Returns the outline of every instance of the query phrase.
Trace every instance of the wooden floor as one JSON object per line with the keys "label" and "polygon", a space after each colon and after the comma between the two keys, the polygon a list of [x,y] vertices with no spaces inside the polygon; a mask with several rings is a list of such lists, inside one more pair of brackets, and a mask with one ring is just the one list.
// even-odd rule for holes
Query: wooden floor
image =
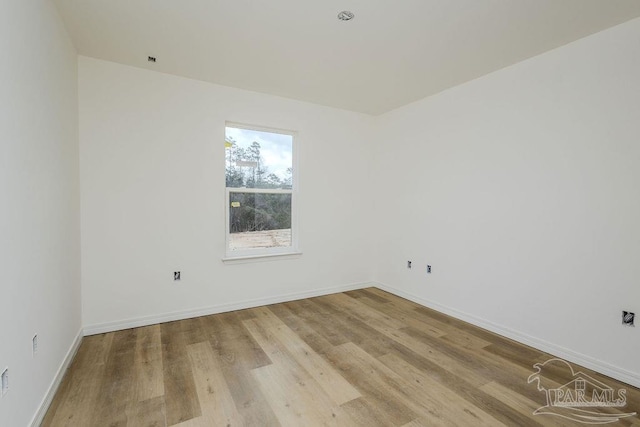
{"label": "wooden floor", "polygon": [[[372,288],[361,290],[98,335],[85,338],[46,415],[43,426],[323,426],[491,426],[582,425],[554,415],[533,415],[533,411],[546,404],[545,394],[527,382],[534,365],[553,357],[379,290]],[[618,412],[640,412],[640,390],[576,366],[574,367],[615,389],[626,388],[628,405]],[[562,385],[572,380],[559,371],[546,378],[548,384]],[[640,419],[635,415],[609,425],[640,426]]]}

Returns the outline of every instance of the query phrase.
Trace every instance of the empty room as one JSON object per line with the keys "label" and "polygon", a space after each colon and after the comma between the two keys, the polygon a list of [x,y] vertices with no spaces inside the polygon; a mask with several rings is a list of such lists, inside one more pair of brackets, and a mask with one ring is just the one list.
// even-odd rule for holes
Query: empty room
{"label": "empty room", "polygon": [[117,426],[561,426],[602,425],[640,427],[640,209],[640,0],[326,0],[322,1],[152,0],[1,0],[0,5],[0,251],[3,275],[0,290],[0,427]]}

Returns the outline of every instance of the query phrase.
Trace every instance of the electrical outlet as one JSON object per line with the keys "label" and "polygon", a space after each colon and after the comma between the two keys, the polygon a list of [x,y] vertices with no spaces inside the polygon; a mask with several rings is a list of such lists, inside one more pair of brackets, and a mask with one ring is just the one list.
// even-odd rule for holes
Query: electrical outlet
{"label": "electrical outlet", "polygon": [[39,335],[35,334],[32,339],[32,355],[35,357],[38,351],[38,336]]}
{"label": "electrical outlet", "polygon": [[431,265],[427,265],[427,270],[426,270],[428,274],[431,274]]}
{"label": "electrical outlet", "polygon": [[622,324],[626,326],[634,326],[635,313],[627,311],[622,311]]}
{"label": "electrical outlet", "polygon": [[180,271],[176,271],[175,273],[174,271],[174,281],[180,281],[181,279],[181,273]]}
{"label": "electrical outlet", "polygon": [[1,375],[1,389],[0,396],[4,396],[8,391],[9,387],[9,375],[8,368],[9,367],[5,368]]}
{"label": "electrical outlet", "polygon": [[410,269],[412,268],[412,263],[411,261],[407,261],[407,268]]}

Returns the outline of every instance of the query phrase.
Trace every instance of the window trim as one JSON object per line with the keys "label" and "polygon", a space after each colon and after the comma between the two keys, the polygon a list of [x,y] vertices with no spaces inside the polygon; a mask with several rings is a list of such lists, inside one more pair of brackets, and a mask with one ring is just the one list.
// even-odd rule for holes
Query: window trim
{"label": "window trim", "polygon": [[[226,121],[225,126],[225,138],[227,127],[256,131],[288,135],[292,137],[292,189],[268,189],[237,187],[226,187],[226,174],[223,178],[225,185],[224,207],[225,211],[225,257],[221,260],[226,263],[235,261],[242,262],[258,261],[264,258],[268,260],[296,258],[301,255],[299,233],[299,195],[298,191],[299,187],[298,161],[299,143],[298,132],[276,128]],[[291,194],[291,246],[270,248],[259,248],[236,250],[230,250],[230,193],[243,193],[286,194]],[[226,173],[226,163],[223,169]],[[226,155],[222,161],[226,162]]]}

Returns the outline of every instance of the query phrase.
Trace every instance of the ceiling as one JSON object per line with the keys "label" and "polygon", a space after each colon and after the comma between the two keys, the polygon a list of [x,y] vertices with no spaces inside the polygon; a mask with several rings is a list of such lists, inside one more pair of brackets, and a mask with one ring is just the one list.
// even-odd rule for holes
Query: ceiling
{"label": "ceiling", "polygon": [[[640,16],[640,1],[635,0],[221,0],[55,0],[79,54],[233,87],[272,94],[338,108],[377,115],[607,28]],[[356,17],[348,22],[337,20],[337,14],[343,10],[351,10]],[[157,63],[148,62],[148,56],[156,56]]]}

